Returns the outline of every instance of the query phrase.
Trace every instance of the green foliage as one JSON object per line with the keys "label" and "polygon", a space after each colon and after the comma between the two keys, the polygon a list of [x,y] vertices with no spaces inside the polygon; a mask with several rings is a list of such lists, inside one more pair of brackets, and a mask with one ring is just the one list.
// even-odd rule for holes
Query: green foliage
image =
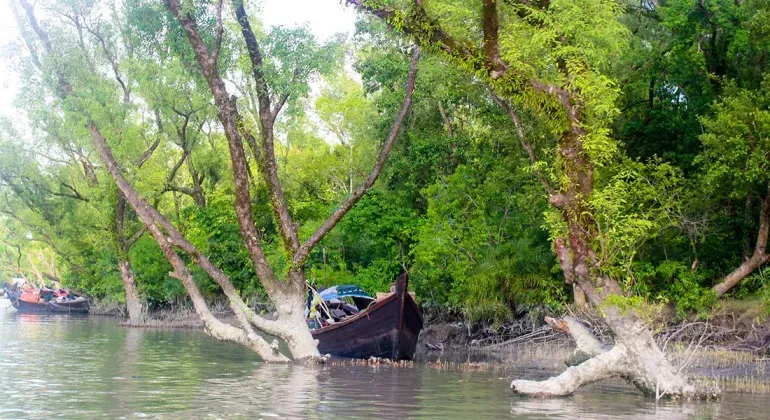
{"label": "green foliage", "polygon": [[[413,250],[415,288],[426,306],[462,308],[469,320],[500,322],[523,310],[544,306],[556,308],[565,300],[563,281],[551,274],[550,269],[555,263],[546,243],[544,233],[538,229],[539,215],[545,207],[544,199],[533,202],[535,188],[530,177],[520,171],[511,173],[509,164],[501,161],[488,172],[475,170],[461,164],[455,173],[426,189],[425,194],[429,197],[427,215],[418,232],[418,241]],[[507,192],[500,195],[501,188]]]}
{"label": "green foliage", "polygon": [[642,296],[649,296],[664,303],[672,303],[676,305],[677,314],[683,317],[688,313],[694,312],[700,315],[707,315],[710,310],[716,303],[716,295],[708,288],[712,274],[707,271],[695,271],[680,262],[674,261],[664,261],[656,265],[648,263],[637,263],[634,268],[636,284],[641,288],[649,288],[645,290],[637,289],[637,293]]}
{"label": "green foliage", "polygon": [[762,268],[747,278],[743,281],[740,289],[737,293],[738,296],[744,298],[758,297],[762,308],[765,315],[770,315],[770,268]]}
{"label": "green foliage", "polygon": [[398,197],[375,190],[362,199],[333,232],[324,239],[321,249],[315,250],[311,256],[311,266],[314,279],[324,286],[338,284],[338,280],[329,272],[338,274],[363,288],[370,293],[389,290],[390,283],[403,271],[401,264],[406,262],[407,253],[412,242],[417,221],[415,212],[404,205]]}
{"label": "green foliage", "polygon": [[603,270],[614,278],[624,282],[627,288],[632,288],[635,280],[632,266],[639,250],[645,241],[654,240],[663,230],[675,227],[676,218],[680,211],[681,199],[685,193],[684,179],[677,168],[657,160],[643,163],[626,159],[623,163],[614,167],[614,172],[591,197],[590,201],[598,229],[596,248]]}
{"label": "green foliage", "polygon": [[146,236],[141,239],[132,247],[130,255],[138,282],[138,286],[148,301],[152,303],[162,304],[168,302],[172,302],[183,296],[185,292],[179,281],[170,277],[168,273],[172,271],[172,267],[165,258],[161,250],[152,238]]}
{"label": "green foliage", "polygon": [[770,178],[770,162],[767,157],[770,142],[770,75],[763,82],[761,90],[756,91],[733,88],[728,88],[722,100],[713,106],[713,115],[703,118],[702,122],[706,131],[701,137],[704,149],[696,161],[705,167],[704,181],[708,187],[725,192],[728,197],[741,199],[758,188],[762,190]]}

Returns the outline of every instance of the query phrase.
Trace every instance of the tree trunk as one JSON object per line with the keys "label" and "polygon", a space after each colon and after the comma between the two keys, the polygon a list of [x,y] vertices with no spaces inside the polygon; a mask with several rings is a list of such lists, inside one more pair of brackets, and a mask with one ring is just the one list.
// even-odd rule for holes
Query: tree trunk
{"label": "tree trunk", "polygon": [[[122,175],[104,137],[93,122],[88,122],[88,128],[95,147],[107,171],[113,179],[128,203],[135,211],[157,243],[174,269],[169,275],[180,280],[191,300],[197,314],[203,322],[206,332],[213,337],[221,340],[234,342],[249,347],[268,362],[288,362],[287,358],[278,351],[277,345],[270,345],[260,336],[255,333],[235,298],[228,294],[231,306],[240,324],[241,328],[226,324],[216,319],[210,311],[186,264],[173,248],[174,245],[179,246],[196,257],[210,276],[225,289],[229,286],[228,290],[233,289],[231,283],[222,281],[217,275],[226,276],[219,270],[214,270],[206,257],[202,255],[178,233],[171,223],[145,201],[139,197],[138,193]],[[240,300],[241,306],[246,305]]]}
{"label": "tree trunk", "polygon": [[286,287],[287,291],[278,292],[279,296],[271,299],[276,303],[276,310],[278,314],[278,320],[283,326],[285,332],[282,336],[286,342],[295,361],[320,357],[317,347],[317,341],[312,337],[304,312],[307,302],[307,282],[304,270],[296,269],[289,272]]}
{"label": "tree trunk", "polygon": [[[215,266],[178,232],[168,219],[163,216],[145,201],[122,174],[105,138],[95,123],[84,110],[76,108],[73,111],[82,113],[94,146],[106,170],[113,179],[126,201],[131,206],[159,246],[174,269],[169,275],[180,280],[191,300],[196,312],[203,322],[207,333],[218,339],[230,341],[249,347],[268,362],[289,362],[288,358],[280,353],[277,342],[270,344],[253,330],[251,323],[255,322],[265,326],[267,332],[281,334],[281,325],[275,322],[263,319],[250,310],[238,295],[226,275]],[[240,327],[235,327],[222,322],[212,315],[184,260],[180,257],[174,247],[178,247],[191,256],[220,286],[227,295]],[[38,36],[47,55],[53,55],[53,49],[47,32],[40,27],[34,13],[33,7],[27,0],[19,0],[27,15],[31,28]],[[60,73],[54,73],[58,81],[59,89],[56,93],[62,98],[73,97],[74,90],[69,81]]]}
{"label": "tree trunk", "polygon": [[585,293],[583,291],[578,285],[573,283],[572,285],[573,291],[573,298],[574,304],[576,308],[581,310],[585,309],[587,304],[586,297]]}
{"label": "tree trunk", "polygon": [[126,198],[122,191],[118,190],[116,194],[115,219],[112,228],[113,240],[117,256],[118,266],[123,284],[130,325],[140,325],[144,323],[144,319],[143,312],[129,255],[129,251],[132,244],[130,240],[126,237],[125,226],[126,204]]}
{"label": "tree trunk", "polygon": [[[551,185],[549,178],[538,172],[538,178],[548,193],[550,204],[560,211],[566,226],[565,237],[554,239],[554,247],[567,282],[577,284],[592,305],[602,309],[606,320],[615,335],[615,347],[569,369],[561,375],[543,382],[513,381],[512,387],[515,391],[528,394],[557,395],[569,394],[582,385],[617,375],[627,377],[646,393],[677,395],[689,395],[698,393],[672,367],[654,341],[651,333],[631,311],[622,311],[610,297],[623,298],[623,290],[616,281],[603,275],[600,261],[592,248],[598,238],[598,225],[593,218],[589,198],[593,190],[594,164],[581,143],[586,135],[581,94],[568,84],[564,87],[535,78],[527,79],[524,73],[513,71],[500,55],[498,33],[499,26],[497,10],[493,1],[484,1],[482,10],[484,42],[482,49],[458,40],[442,28],[440,20],[428,14],[420,1],[415,1],[408,12],[374,2],[347,0],[345,4],[351,4],[382,19],[394,29],[408,35],[454,62],[464,63],[466,68],[487,82],[490,89],[499,91],[507,99],[537,92],[559,104],[570,125],[559,140],[554,161],[559,185]],[[500,100],[508,111],[519,133],[519,137],[533,164],[538,163],[532,145],[525,139],[516,114]],[[557,70],[568,80],[574,79],[567,65]]]}
{"label": "tree trunk", "polygon": [[[572,125],[559,142],[558,151],[563,159],[562,170],[570,182],[564,184],[558,192],[551,195],[549,203],[559,210],[567,227],[566,237],[554,239],[554,249],[567,282],[576,285],[584,294],[590,304],[601,309],[604,319],[614,335],[614,346],[609,350],[600,353],[585,351],[594,356],[556,376],[544,381],[515,380],[510,384],[514,392],[547,396],[560,396],[570,394],[581,386],[612,377],[622,377],[632,383],[646,395],[659,398],[665,395],[673,397],[682,396],[687,398],[710,396],[709,392],[695,387],[672,366],[655,341],[651,332],[634,312],[633,308],[621,307],[624,296],[623,289],[617,281],[603,274],[601,264],[592,246],[598,239],[598,229],[587,201],[593,189],[593,164],[588,160],[583,150],[582,139],[585,133],[580,123],[580,110],[571,105],[569,94],[565,93],[563,98]],[[580,349],[586,347],[576,338]]]}
{"label": "tree trunk", "polygon": [[572,393],[582,386],[613,377],[620,377],[633,384],[645,394],[659,399],[665,396],[691,398],[714,397],[718,390],[707,390],[697,388],[680,375],[680,371],[673,368],[655,342],[646,326],[635,316],[619,312],[618,307],[612,307],[606,315],[606,320],[613,330],[621,333],[615,337],[615,344],[609,348],[603,345],[578,321],[569,317],[548,323],[555,329],[569,334],[576,342],[576,358],[580,359],[580,363],[570,367],[559,375],[542,381],[515,380],[510,384],[513,391],[519,393],[542,396],[564,396]]}
{"label": "tree trunk", "polygon": [[123,284],[125,294],[126,304],[130,325],[140,325],[144,323],[144,318],[142,305],[140,301],[138,292],[135,281],[134,275],[130,261],[127,256],[120,256],[118,262],[118,266]]}
{"label": "tree trunk", "polygon": [[[715,285],[712,289],[719,298],[741,281],[770,260],[770,255],[766,251],[768,236],[770,229],[770,184],[769,182],[767,191],[762,203],[762,207],[759,218],[759,227],[754,251],[750,258],[746,259],[742,264],[726,276],[722,281]],[[747,203],[747,214],[749,205]]]}
{"label": "tree trunk", "polygon": [[354,145],[350,144],[349,149],[349,184],[348,195],[352,195],[354,191],[354,153],[353,146]]}

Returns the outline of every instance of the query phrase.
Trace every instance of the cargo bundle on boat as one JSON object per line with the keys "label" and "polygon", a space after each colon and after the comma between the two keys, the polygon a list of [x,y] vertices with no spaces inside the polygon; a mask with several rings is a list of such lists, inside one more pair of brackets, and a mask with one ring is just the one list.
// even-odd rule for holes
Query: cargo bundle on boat
{"label": "cargo bundle on boat", "polygon": [[412,360],[416,349],[418,336],[423,326],[422,315],[411,294],[407,292],[408,274],[402,274],[391,288],[390,293],[383,293],[374,298],[363,291],[360,287],[351,285],[335,286],[316,293],[311,292],[308,301],[308,321],[313,337],[319,341],[318,347],[320,354],[329,354],[335,357],[365,359],[372,357],[385,358],[393,360]]}

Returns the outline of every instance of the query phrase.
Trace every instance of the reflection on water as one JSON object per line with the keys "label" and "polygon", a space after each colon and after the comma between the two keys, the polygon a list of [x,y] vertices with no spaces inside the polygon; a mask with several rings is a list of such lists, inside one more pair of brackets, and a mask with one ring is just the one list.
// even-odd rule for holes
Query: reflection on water
{"label": "reflection on water", "polygon": [[[770,411],[770,403],[766,397],[728,395],[718,402],[692,404],[662,403],[658,405],[640,396],[621,383],[611,383],[561,399],[516,398],[507,388],[506,373],[437,371],[421,365],[408,369],[395,369],[387,367],[337,366],[308,367],[261,364],[254,354],[242,347],[215,341],[197,331],[168,331],[119,328],[112,319],[52,315],[22,315],[8,309],[0,309],[0,418],[109,417],[219,418],[236,416],[247,417],[329,418],[336,417],[402,418],[423,417],[466,418],[666,418],[765,418]],[[523,375],[522,369],[516,369],[509,374]]]}

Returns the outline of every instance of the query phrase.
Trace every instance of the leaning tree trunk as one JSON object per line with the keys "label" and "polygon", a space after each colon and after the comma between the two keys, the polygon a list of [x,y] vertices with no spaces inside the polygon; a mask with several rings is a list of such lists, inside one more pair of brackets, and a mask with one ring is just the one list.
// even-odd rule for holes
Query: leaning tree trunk
{"label": "leaning tree trunk", "polygon": [[300,269],[294,269],[289,272],[285,290],[274,292],[271,300],[276,303],[277,321],[283,324],[283,332],[282,337],[285,341],[292,355],[295,360],[310,359],[318,357],[317,340],[313,339],[307,324],[304,309],[307,303],[306,279],[304,271]]}
{"label": "leaning tree trunk", "polygon": [[[589,303],[603,311],[607,322],[617,339],[611,350],[598,354],[558,376],[542,382],[513,381],[512,387],[516,392],[545,395],[564,395],[572,392],[582,385],[613,376],[623,376],[635,383],[644,393],[691,395],[698,393],[668,362],[645,325],[630,311],[625,312],[611,302],[610,296],[624,297],[620,285],[614,280],[602,275],[602,268],[592,248],[598,237],[598,228],[588,201],[593,189],[594,165],[583,146],[583,140],[586,135],[581,96],[574,88],[527,76],[505,61],[506,57],[500,53],[498,2],[491,0],[482,1],[479,16],[482,21],[483,43],[480,48],[472,43],[455,39],[450,32],[444,29],[440,18],[428,13],[421,1],[403,3],[412,5],[406,11],[394,7],[388,2],[373,2],[358,0],[348,0],[344,2],[382,19],[392,28],[407,35],[436,52],[470,70],[493,91],[493,99],[505,108],[517,129],[520,140],[535,168],[535,174],[549,195],[550,204],[560,211],[566,226],[565,236],[554,241],[554,246],[567,282],[584,292]],[[532,93],[542,95],[562,109],[551,115],[555,120],[566,116],[569,126],[558,143],[554,164],[558,167],[556,181],[539,171],[537,150],[527,138],[519,117],[508,100],[518,97],[531,104]],[[558,70],[566,80],[574,80],[575,75],[570,73],[570,66],[559,66]],[[539,5],[533,3],[532,10],[547,10],[549,2]],[[544,109],[538,106],[538,113]]]}
{"label": "leaning tree trunk", "polygon": [[[211,92],[230,152],[235,190],[235,210],[244,245],[251,258],[258,277],[276,308],[277,319],[269,323],[244,308],[243,313],[258,329],[284,338],[295,360],[319,357],[317,345],[308,328],[304,314],[307,292],[303,268],[310,252],[317,244],[374,184],[395,141],[411,104],[416,75],[419,48],[415,48],[410,66],[404,102],[396,117],[371,173],[304,243],[300,242],[297,225],[292,219],[279,177],[274,148],[274,125],[279,113],[290,97],[290,92],[275,92],[276,98],[271,97],[271,90],[264,76],[262,51],[251,27],[243,0],[233,0],[232,4],[251,63],[251,70],[259,105],[259,144],[253,133],[243,122],[243,118],[237,108],[237,98],[228,94],[225,81],[219,74],[218,61],[223,31],[221,16],[223,2],[218,3],[216,36],[212,48],[206,43],[190,10],[177,0],[166,0],[166,5],[182,26]],[[274,216],[285,250],[292,262],[286,281],[280,281],[270,267],[261,245],[261,236],[253,221],[249,184],[249,167],[245,155],[244,140],[251,146],[258,167],[267,187]],[[223,289],[227,296],[235,295],[229,282]],[[240,298],[231,300],[242,306]]]}
{"label": "leaning tree trunk", "polygon": [[[247,307],[237,294],[226,275],[216,267],[190,243],[182,237],[170,222],[144,200],[122,174],[105,138],[94,121],[81,109],[75,108],[85,116],[85,123],[100,159],[125,199],[132,207],[149,232],[155,240],[174,269],[169,275],[180,280],[191,300],[196,312],[204,324],[206,332],[215,338],[240,344],[249,347],[268,362],[287,362],[290,360],[280,353],[277,341],[269,343],[261,336],[256,333],[246,312]],[[223,289],[228,295],[232,309],[240,327],[233,326],[220,321],[210,311],[187,265],[174,248],[179,247],[191,256]],[[33,7],[27,0],[19,0],[27,15],[31,28],[36,33],[46,55],[51,56],[54,52],[47,32],[39,26]],[[58,85],[57,94],[62,100],[74,96],[74,89],[65,75],[59,72],[53,72]],[[273,322],[259,317],[251,311],[251,315],[263,325],[275,327],[271,332],[279,330]]]}

